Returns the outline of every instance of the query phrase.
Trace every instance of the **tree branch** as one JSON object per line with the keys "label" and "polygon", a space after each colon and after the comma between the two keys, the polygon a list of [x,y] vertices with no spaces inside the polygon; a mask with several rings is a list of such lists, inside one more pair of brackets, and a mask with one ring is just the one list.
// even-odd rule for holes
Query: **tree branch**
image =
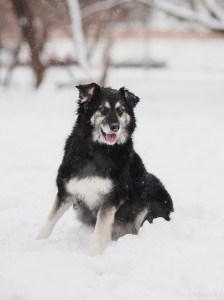
{"label": "tree branch", "polygon": [[[95,13],[104,11],[115,7],[119,5],[132,4],[143,4],[151,8],[155,8],[173,16],[187,21],[194,22],[200,24],[209,29],[217,31],[224,31],[224,26],[223,19],[224,18],[220,19],[221,15],[223,15],[223,10],[219,9],[219,20],[215,19],[216,18],[211,18],[201,13],[195,12],[181,6],[178,6],[166,0],[119,0],[121,1],[115,0],[104,0],[106,1],[101,1],[94,4],[90,5],[83,10],[83,18],[89,17],[90,15]],[[204,0],[207,2],[214,2],[215,1],[209,0]],[[214,10],[214,4],[212,9]],[[217,15],[217,8],[216,10],[215,9]]]}
{"label": "tree branch", "polygon": [[90,5],[83,9],[82,13],[82,17],[85,18],[86,18],[95,13],[100,12],[111,9],[115,7],[120,5],[133,3],[133,1],[131,0],[107,0],[103,1],[100,1]]}
{"label": "tree branch", "polygon": [[223,25],[224,25],[224,11],[221,6],[219,6],[217,2],[213,0],[204,0],[205,5],[214,16],[219,20],[220,20]]}
{"label": "tree branch", "polygon": [[146,5],[153,6],[153,7],[165,12],[176,17],[183,19],[187,21],[192,21],[196,23],[200,24],[212,30],[220,31],[224,31],[224,24],[213,18],[210,18],[200,13],[196,13],[190,10],[180,6],[174,5],[173,3],[163,0],[138,0],[139,3],[143,3]]}

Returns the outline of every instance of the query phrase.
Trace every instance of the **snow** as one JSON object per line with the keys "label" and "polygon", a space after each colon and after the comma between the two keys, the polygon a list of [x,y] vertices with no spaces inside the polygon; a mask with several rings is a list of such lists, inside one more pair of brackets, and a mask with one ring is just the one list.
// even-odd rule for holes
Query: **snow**
{"label": "snow", "polygon": [[[110,244],[103,254],[94,258],[89,255],[89,240],[91,232],[83,228],[75,217],[72,210],[68,211],[56,226],[50,238],[44,241],[34,240],[43,224],[53,202],[56,191],[55,182],[56,173],[62,157],[64,142],[72,127],[75,117],[75,107],[78,94],[74,88],[57,89],[53,82],[66,79],[66,72],[57,68],[49,71],[46,82],[38,91],[34,91],[29,85],[33,77],[27,70],[19,69],[15,72],[12,87],[7,90],[0,90],[0,233],[0,300],[76,299],[122,299],[151,299],[155,300],[174,299],[224,299],[224,241],[223,197],[224,193],[223,177],[224,173],[223,159],[224,137],[223,133],[224,119],[224,86],[223,65],[220,47],[224,48],[224,43],[219,41],[210,43],[203,49],[205,41],[201,41],[202,56],[206,59],[202,68],[192,57],[191,53],[187,56],[188,47],[184,53],[186,69],[179,64],[180,54],[174,53],[170,62],[172,68],[164,70],[114,70],[110,72],[109,84],[115,88],[125,86],[142,98],[136,109],[138,125],[134,138],[136,151],[141,155],[148,170],[158,176],[164,183],[173,198],[175,210],[170,223],[160,218],[152,224],[145,223],[138,236],[127,235]],[[213,47],[214,61],[220,59],[220,64],[211,69],[210,47]]]}

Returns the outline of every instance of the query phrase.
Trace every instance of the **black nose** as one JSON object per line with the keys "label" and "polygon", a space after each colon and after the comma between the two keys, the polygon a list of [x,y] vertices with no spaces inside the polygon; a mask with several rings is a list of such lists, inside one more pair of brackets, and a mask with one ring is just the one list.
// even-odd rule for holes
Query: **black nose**
{"label": "black nose", "polygon": [[117,123],[111,123],[109,126],[112,131],[117,132],[119,129],[119,124]]}

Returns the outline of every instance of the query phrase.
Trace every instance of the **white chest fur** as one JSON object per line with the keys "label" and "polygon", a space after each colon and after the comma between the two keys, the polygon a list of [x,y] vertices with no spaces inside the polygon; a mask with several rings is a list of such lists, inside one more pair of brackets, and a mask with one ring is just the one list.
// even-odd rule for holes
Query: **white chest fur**
{"label": "white chest fur", "polygon": [[91,177],[87,177],[82,179],[74,178],[70,179],[66,186],[69,193],[74,195],[76,197],[82,199],[89,208],[93,208],[99,205],[103,198],[103,196],[110,192],[111,189],[113,185],[112,184],[111,180],[108,178],[104,178],[97,176],[93,176]]}

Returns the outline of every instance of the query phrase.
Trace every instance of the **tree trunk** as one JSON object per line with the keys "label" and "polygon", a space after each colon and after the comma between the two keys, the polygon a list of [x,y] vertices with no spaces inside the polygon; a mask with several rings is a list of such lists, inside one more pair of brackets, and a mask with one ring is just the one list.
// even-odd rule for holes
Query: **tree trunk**
{"label": "tree trunk", "polygon": [[78,61],[81,67],[84,71],[86,74],[89,80],[93,80],[94,77],[88,60],[87,54],[87,50],[85,38],[83,30],[82,21],[81,10],[80,5],[78,0],[67,0],[68,8],[68,10],[71,20],[72,31],[73,37],[77,51]]}
{"label": "tree trunk", "polygon": [[43,79],[44,71],[44,67],[40,59],[40,53],[39,49],[41,48],[38,42],[33,22],[34,18],[30,2],[29,0],[10,0],[12,1],[15,12],[19,20],[19,24],[20,24],[23,34],[24,38],[27,42],[30,48],[31,56],[31,66],[34,72],[36,77],[36,81],[35,86],[38,87],[41,83]]}

